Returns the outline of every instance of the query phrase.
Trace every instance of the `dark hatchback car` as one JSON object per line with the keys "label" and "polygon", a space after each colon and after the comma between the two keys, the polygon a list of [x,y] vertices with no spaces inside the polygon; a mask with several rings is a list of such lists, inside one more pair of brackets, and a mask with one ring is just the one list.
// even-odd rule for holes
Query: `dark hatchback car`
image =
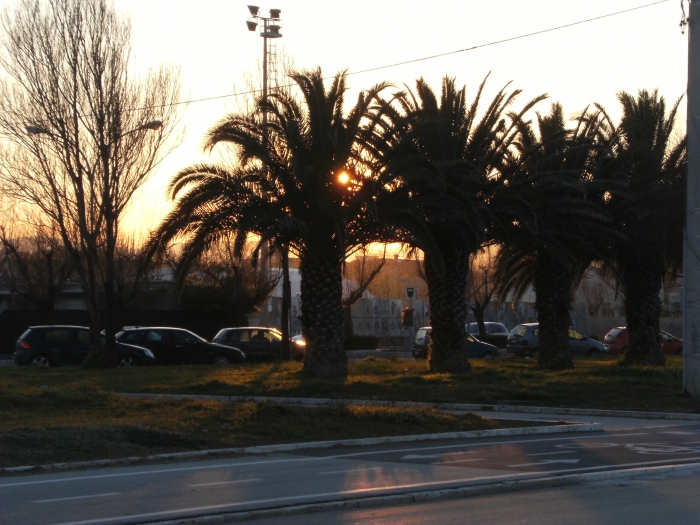
{"label": "dark hatchback car", "polygon": [[203,338],[185,329],[166,327],[141,327],[130,329],[124,329],[116,334],[117,342],[131,344],[147,348],[154,354],[158,365],[201,364],[209,364],[226,365],[245,361],[245,354],[239,349],[208,342]]}
{"label": "dark hatchback car", "polygon": [[[289,359],[289,355],[282,348],[282,333],[275,328],[263,327],[234,327],[221,329],[214,338],[212,342],[241,349],[248,360],[280,360]],[[299,360],[303,358],[304,349],[302,345],[292,344],[294,359]]]}
{"label": "dark hatchback car", "polygon": [[[13,357],[15,363],[19,366],[29,365],[44,366],[80,365],[91,351],[88,327],[70,326],[53,326],[38,326],[28,328],[17,340]],[[124,367],[151,365],[155,364],[154,354],[146,348],[127,344],[117,343],[116,350],[116,365]]]}
{"label": "dark hatchback car", "polygon": [[[526,357],[537,358],[539,353],[539,323],[525,323],[516,326],[509,334],[507,342],[507,351],[513,353],[519,357]],[[570,326],[568,330],[569,349],[572,355],[590,355],[607,354],[608,350],[600,342],[585,336]]]}
{"label": "dark hatchback car", "polygon": [[[493,345],[479,341],[472,334],[467,334],[469,352],[468,353],[468,358],[476,358],[493,359],[499,357],[500,353],[497,347]],[[416,333],[412,348],[412,354],[415,359],[423,359],[427,358],[430,339],[431,327],[421,327]]]}

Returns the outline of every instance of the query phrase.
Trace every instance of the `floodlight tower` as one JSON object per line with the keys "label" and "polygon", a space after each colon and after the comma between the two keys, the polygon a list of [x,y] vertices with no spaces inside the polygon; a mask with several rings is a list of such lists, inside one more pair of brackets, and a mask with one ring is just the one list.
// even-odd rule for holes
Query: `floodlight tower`
{"label": "floodlight tower", "polygon": [[[282,21],[280,20],[281,9],[270,9],[268,17],[261,16],[259,6],[247,5],[251,16],[246,23],[249,31],[253,32],[257,30],[260,21],[262,21],[262,26],[260,29],[260,35],[263,39],[264,44],[263,51],[263,102],[267,103],[268,87],[268,57],[270,54],[270,47],[267,40],[281,38]],[[261,270],[266,277],[268,276],[268,246],[265,242],[261,249]],[[267,143],[267,109],[265,105],[263,107],[263,141]],[[266,304],[264,308],[262,324],[269,324],[268,315],[268,305]]]}
{"label": "floodlight tower", "polygon": [[[248,5],[251,16],[246,23],[249,31],[256,31],[260,21],[262,21],[262,26],[260,30],[260,35],[263,39],[264,43],[263,56],[263,101],[267,101],[268,87],[268,60],[269,50],[268,39],[272,39],[281,38],[282,22],[280,18],[281,9],[270,9],[270,17],[264,17],[260,15],[258,6]],[[266,128],[267,120],[267,112],[264,108],[263,113],[263,119],[264,129]]]}

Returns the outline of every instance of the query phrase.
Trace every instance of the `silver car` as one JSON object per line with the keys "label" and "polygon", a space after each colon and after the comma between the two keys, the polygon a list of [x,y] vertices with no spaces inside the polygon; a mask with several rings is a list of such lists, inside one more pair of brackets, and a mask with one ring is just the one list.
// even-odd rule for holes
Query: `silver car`
{"label": "silver car", "polygon": [[[539,323],[525,323],[516,326],[509,334],[507,344],[507,351],[512,353],[520,357],[528,357],[537,358],[539,349]],[[604,345],[597,341],[585,336],[573,328],[569,327],[569,347],[572,355],[590,355],[607,354],[608,352]]]}

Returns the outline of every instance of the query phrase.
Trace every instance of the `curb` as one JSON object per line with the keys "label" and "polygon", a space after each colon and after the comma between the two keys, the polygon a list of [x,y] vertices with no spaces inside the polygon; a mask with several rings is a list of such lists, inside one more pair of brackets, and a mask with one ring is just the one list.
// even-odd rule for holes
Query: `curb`
{"label": "curb", "polygon": [[368,446],[395,443],[441,440],[446,439],[466,439],[560,433],[591,432],[602,430],[602,425],[598,423],[583,423],[579,424],[469,431],[369,438],[365,438],[285,444],[229,448],[153,455],[148,456],[75,462],[58,463],[36,466],[25,466],[4,468],[0,469],[0,474],[24,473],[42,470],[57,470],[104,466],[127,465],[146,461],[184,459],[201,459],[209,457],[227,455],[264,454],[327,448],[339,446]]}
{"label": "curb", "polygon": [[371,496],[340,500],[300,504],[267,509],[233,512],[222,514],[154,522],[149,523],[161,525],[207,525],[229,523],[275,517],[297,515],[338,510],[375,507],[444,500],[527,490],[570,486],[586,482],[603,481],[613,479],[670,473],[688,470],[700,470],[700,462],[691,464],[636,468],[624,470],[554,476],[543,474],[525,479],[511,480],[502,480],[498,482],[422,491],[419,490],[383,496]]}
{"label": "curb", "polygon": [[445,410],[483,411],[494,412],[509,412],[541,414],[595,416],[632,418],[641,419],[658,419],[700,421],[700,414],[613,410],[546,407],[482,404],[434,403],[394,401],[341,399],[250,396],[181,395],[173,394],[122,393],[116,394],[125,397],[205,400],[228,402],[272,402],[280,404],[308,406],[318,406],[332,404],[343,404],[404,407],[430,407]]}

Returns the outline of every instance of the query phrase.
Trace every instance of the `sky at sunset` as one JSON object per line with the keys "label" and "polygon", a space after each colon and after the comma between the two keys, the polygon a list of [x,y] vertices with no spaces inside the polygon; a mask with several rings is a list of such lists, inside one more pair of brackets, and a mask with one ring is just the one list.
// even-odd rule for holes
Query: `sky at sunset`
{"label": "sky at sunset", "polygon": [[[684,94],[687,76],[687,36],[680,32],[681,9],[678,0],[671,0],[642,9],[543,34],[468,51],[349,76],[350,100],[361,90],[386,79],[400,87],[424,76],[436,89],[443,74],[454,76],[472,95],[485,76],[491,72],[485,95],[487,100],[507,82],[522,90],[520,104],[541,93],[549,93],[551,102],[560,101],[571,115],[593,102],[601,102],[615,118],[619,115],[615,95],[619,90],[657,89],[671,102]],[[282,9],[283,37],[276,42],[299,68],[321,67],[327,77],[344,68],[351,73],[477,46],[653,3],[655,0],[469,0],[429,2],[383,0],[365,1],[275,0],[273,4],[259,4],[264,16],[273,8]],[[185,98],[197,99],[229,95],[245,89],[245,74],[256,71],[262,58],[263,38],[247,30],[245,22],[249,15],[246,3],[233,0],[115,0],[116,9],[131,16],[134,32],[135,67],[140,70],[163,63],[181,67]],[[182,117],[187,133],[184,143],[162,164],[131,209],[126,225],[142,232],[154,226],[169,207],[164,190],[170,177],[181,168],[208,158],[200,151],[204,131],[227,113],[237,109],[235,96],[209,101],[191,103]],[[540,105],[540,111],[548,111],[549,102]]]}

